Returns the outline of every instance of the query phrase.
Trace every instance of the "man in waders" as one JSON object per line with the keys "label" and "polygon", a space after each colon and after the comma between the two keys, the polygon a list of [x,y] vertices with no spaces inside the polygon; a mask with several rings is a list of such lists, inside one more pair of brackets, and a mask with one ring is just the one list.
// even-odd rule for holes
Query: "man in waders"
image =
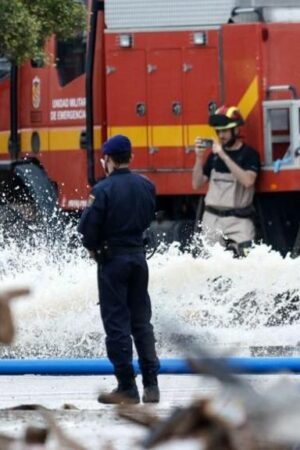
{"label": "man in waders", "polygon": [[244,256],[255,237],[255,229],[253,221],[253,200],[255,183],[260,167],[259,155],[256,150],[245,144],[240,137],[239,127],[245,123],[237,107],[233,106],[229,107],[221,106],[209,119],[209,125],[215,129],[219,142],[211,141],[212,152],[203,165],[204,152],[209,146],[205,140],[197,137],[195,144],[196,161],[193,169],[192,182],[193,188],[198,189],[208,181],[208,189],[205,199],[205,207],[202,222],[202,228],[207,234],[208,240],[213,243],[218,241],[223,245],[233,250],[236,256]]}
{"label": "man in waders", "polygon": [[89,205],[83,212],[78,229],[83,236],[83,244],[95,258],[98,264],[98,281],[101,315],[106,335],[107,356],[113,365],[118,384],[116,389],[110,394],[100,395],[97,401],[107,403],[139,403],[140,399],[132,363],[132,337],[138,354],[144,389],[143,398],[144,403],[159,402],[159,390],[157,380],[159,361],[156,354],[154,333],[151,323],[151,305],[148,290],[148,270],[143,243],[143,233],[149,226],[155,215],[155,187],[147,178],[131,172],[129,166],[132,156],[130,140],[126,136],[116,135],[103,144],[104,161],[107,177],[95,185],[89,200]]}

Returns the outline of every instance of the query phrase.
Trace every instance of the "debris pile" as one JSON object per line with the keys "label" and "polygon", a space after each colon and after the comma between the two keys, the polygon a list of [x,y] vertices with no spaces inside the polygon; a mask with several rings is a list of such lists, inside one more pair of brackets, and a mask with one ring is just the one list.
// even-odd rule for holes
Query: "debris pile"
{"label": "debris pile", "polygon": [[[117,412],[119,416],[128,420],[133,423],[146,427],[148,431],[147,437],[141,443],[141,448],[150,449],[165,443],[171,443],[179,440],[196,440],[199,444],[199,449],[204,450],[295,450],[300,448],[300,428],[296,425],[300,420],[300,388],[286,380],[263,394],[259,393],[244,379],[231,373],[224,359],[217,359],[213,357],[201,347],[194,345],[192,349],[193,357],[188,357],[187,361],[193,369],[195,374],[208,376],[217,380],[221,386],[221,397],[226,398],[227,402],[222,411],[218,410],[212,399],[195,398],[189,406],[177,408],[169,413],[168,418],[162,418],[145,408],[138,408],[131,406],[119,405]],[[234,420],[230,414],[230,403],[237,408]],[[182,339],[176,344],[182,348]],[[225,407],[229,407],[229,415]]]}
{"label": "debris pile", "polygon": [[[55,441],[55,448],[58,450],[66,449],[67,450],[87,450],[86,448],[68,436],[58,424],[50,410],[40,405],[29,404],[27,405],[19,405],[15,407],[6,409],[6,411],[18,410],[19,411],[38,411],[45,422],[45,426],[42,427],[38,426],[27,426],[22,437],[16,438],[11,437],[4,434],[0,434],[0,450],[27,450],[31,448],[38,449],[40,450],[49,448],[48,443],[50,438]],[[69,405],[63,405],[63,409],[74,409]]]}

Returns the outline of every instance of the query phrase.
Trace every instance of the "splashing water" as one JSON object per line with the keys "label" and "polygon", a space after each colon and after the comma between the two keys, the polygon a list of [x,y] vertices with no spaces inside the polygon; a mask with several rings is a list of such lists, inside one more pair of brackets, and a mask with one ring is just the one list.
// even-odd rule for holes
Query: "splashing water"
{"label": "splashing water", "polygon": [[[205,249],[205,254],[195,257],[190,253],[179,252],[179,245],[175,243],[168,247],[162,248],[149,260],[150,278],[149,288],[153,307],[153,322],[158,340],[160,356],[178,356],[178,349],[164,333],[166,322],[179,335],[188,331],[200,341],[239,354],[248,354],[252,347],[265,349],[269,346],[297,351],[300,322],[300,257],[293,259],[288,255],[284,258],[264,245],[255,246],[245,259],[235,259],[219,245]],[[59,243],[37,237],[21,245],[12,240],[5,244],[0,242],[0,267],[1,287],[28,286],[32,288],[32,293],[29,297],[16,301],[13,306],[18,331],[13,347],[2,347],[0,355],[8,357],[89,357],[105,356],[103,327],[100,318],[96,277],[96,266],[79,244],[75,245],[70,236],[75,236],[71,225],[66,227]]]}

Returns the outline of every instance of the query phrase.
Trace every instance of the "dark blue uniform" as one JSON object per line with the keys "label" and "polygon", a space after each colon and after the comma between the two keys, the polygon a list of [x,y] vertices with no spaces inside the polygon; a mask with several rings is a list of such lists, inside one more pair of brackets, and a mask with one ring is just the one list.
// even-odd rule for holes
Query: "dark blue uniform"
{"label": "dark blue uniform", "polygon": [[159,362],[156,355],[153,328],[150,322],[151,316],[151,305],[148,290],[148,269],[143,246],[143,233],[149,226],[154,217],[155,205],[155,186],[146,178],[133,173],[128,169],[119,169],[113,171],[107,178],[97,183],[93,189],[90,204],[83,212],[78,229],[83,235],[83,243],[86,248],[93,251],[98,251],[99,256],[98,273],[98,280],[101,314],[106,334],[107,355],[114,366],[116,375],[132,368],[132,335],[137,351],[142,373],[157,373],[159,369]]}

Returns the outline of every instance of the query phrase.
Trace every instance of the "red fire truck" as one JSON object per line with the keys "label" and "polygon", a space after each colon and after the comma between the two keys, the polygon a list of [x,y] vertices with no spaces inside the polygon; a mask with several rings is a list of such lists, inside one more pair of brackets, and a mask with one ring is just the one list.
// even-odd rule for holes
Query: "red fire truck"
{"label": "red fire truck", "polygon": [[20,68],[11,67],[5,57],[0,60],[0,181],[3,207],[21,211],[25,199],[37,209],[51,209],[58,195],[60,207],[67,210],[80,210],[85,206],[90,186],[101,176],[100,151],[103,140],[117,133],[126,134],[132,141],[134,148],[134,170],[147,175],[155,182],[158,193],[158,209],[165,211],[165,219],[158,224],[176,239],[185,226],[201,216],[199,202],[205,191],[193,192],[191,184],[191,173],[194,162],[193,143],[196,136],[213,137],[213,130],[207,126],[209,110],[224,103],[238,106],[247,122],[243,130],[246,141],[259,151],[263,165],[257,186],[256,205],[258,231],[264,241],[283,252],[292,251],[298,255],[300,244],[300,60],[297,55],[300,39],[300,8],[297,1],[286,1],[283,8],[279,0],[163,0],[122,0],[90,0],[85,2],[91,13],[88,33],[64,42],[53,37],[46,46],[52,62],[44,66],[35,61],[29,62]]}

